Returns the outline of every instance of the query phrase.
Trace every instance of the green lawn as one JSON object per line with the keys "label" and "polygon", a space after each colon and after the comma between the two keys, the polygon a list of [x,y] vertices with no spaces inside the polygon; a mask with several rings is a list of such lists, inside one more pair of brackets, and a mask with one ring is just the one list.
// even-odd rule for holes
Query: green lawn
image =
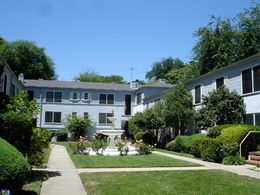
{"label": "green lawn", "polygon": [[155,151],[162,152],[170,154],[179,155],[180,156],[192,158],[197,158],[195,157],[191,154],[180,152],[176,152],[163,149],[155,149]]}
{"label": "green lawn", "polygon": [[77,168],[101,168],[118,167],[116,168],[125,167],[179,167],[196,166],[200,166],[200,165],[193,163],[185,161],[177,160],[172,158],[166,157],[159,155],[153,154],[149,155],[125,156],[98,156],[78,155],[72,154],[72,152],[68,146],[69,146],[69,142],[55,142],[56,144],[60,144],[66,147],[74,164]]}
{"label": "green lawn", "polygon": [[244,176],[240,176],[232,173],[217,170],[211,171],[174,171],[152,172],[137,172],[105,173],[82,173],[80,176],[88,194],[92,195],[107,194],[119,195],[124,194],[190,194],[194,195],[221,194],[235,195],[254,194],[259,194],[260,190],[259,180]]}

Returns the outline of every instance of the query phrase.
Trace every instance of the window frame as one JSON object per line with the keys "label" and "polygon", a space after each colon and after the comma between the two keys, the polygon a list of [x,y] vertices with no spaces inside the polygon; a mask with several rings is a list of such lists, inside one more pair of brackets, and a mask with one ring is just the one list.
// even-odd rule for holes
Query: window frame
{"label": "window frame", "polygon": [[[108,105],[114,105],[115,103],[115,95],[112,93],[100,93],[99,96],[99,104]],[[109,102],[108,96],[109,97],[110,96],[114,97],[113,98],[112,102]],[[103,99],[102,101],[101,96],[105,97],[105,99]]]}
{"label": "window frame", "polygon": [[[259,82],[256,82],[255,73],[255,69],[260,68],[260,64],[256,64],[258,65],[255,65],[250,68],[246,68],[241,70],[241,95],[249,95],[254,93],[258,93],[260,92],[260,88],[258,85],[259,89],[256,89],[255,85],[256,87],[255,83],[258,83]],[[246,92],[245,94],[244,89],[243,74],[244,71],[249,71],[250,69],[251,83],[250,81],[251,88],[251,92]],[[260,75],[258,79],[260,80]]]}
{"label": "window frame", "polygon": [[143,99],[142,96],[143,93],[138,93],[136,96],[136,104],[138,105],[142,104]]}
{"label": "window frame", "polygon": [[[202,101],[201,100],[202,95],[201,90],[202,92],[202,86],[201,85],[197,85],[195,86],[194,87],[194,101],[195,105],[200,104],[201,104]],[[197,90],[195,89],[199,88],[199,101],[196,100],[198,100],[197,97],[196,92]]]}
{"label": "window frame", "polygon": [[[45,111],[45,120],[44,118],[45,124],[61,124],[62,120],[62,112],[52,111]],[[51,113],[51,121],[46,121],[47,116],[46,118],[47,113]],[[61,119],[57,122],[55,122],[56,120],[55,119],[57,116],[57,114],[61,116],[59,116],[60,118]]]}
{"label": "window frame", "polygon": [[[98,124],[102,126],[107,125],[111,125],[112,123],[113,122],[109,121],[108,117],[112,117],[113,115],[113,113],[109,113],[101,112],[100,114],[99,112],[98,123]],[[100,117],[102,115],[103,115],[105,116],[104,121],[106,122],[101,122]]]}
{"label": "window frame", "polygon": [[[225,85],[225,78],[224,77],[220,77],[216,79],[216,89],[218,89],[223,86]],[[220,81],[221,80],[220,86],[219,84],[218,86],[218,81]]]}
{"label": "window frame", "polygon": [[[45,102],[48,103],[61,103],[63,99],[63,92],[61,91],[46,91],[45,94]],[[47,101],[47,93],[52,93],[52,101]],[[61,96],[60,101],[55,101],[56,99],[56,95],[57,93],[61,93]]]}

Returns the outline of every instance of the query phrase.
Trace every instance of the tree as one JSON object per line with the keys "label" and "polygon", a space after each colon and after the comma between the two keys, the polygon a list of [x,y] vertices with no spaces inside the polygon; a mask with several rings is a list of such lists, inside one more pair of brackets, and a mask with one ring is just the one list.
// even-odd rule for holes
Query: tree
{"label": "tree", "polygon": [[72,134],[72,138],[75,140],[79,140],[80,138],[81,137],[85,137],[88,130],[90,126],[91,122],[89,119],[84,117],[71,116],[67,118],[66,129]]}
{"label": "tree", "polygon": [[128,123],[129,127],[129,133],[133,134],[134,136],[137,132],[141,132],[145,130],[143,129],[145,126],[145,122],[144,118],[143,113],[139,112],[137,112],[134,116],[130,118]]}
{"label": "tree", "polygon": [[156,62],[152,65],[152,70],[147,72],[146,74],[146,78],[150,80],[166,79],[166,74],[170,71],[174,69],[178,69],[183,67],[184,65],[184,63],[179,59],[178,58],[174,59],[170,57],[168,58],[160,60],[162,61]]}
{"label": "tree", "polygon": [[21,41],[9,42],[1,40],[0,41],[0,54],[4,57],[8,64],[16,75],[23,73],[26,79],[38,79],[40,78],[48,80],[51,79],[56,79],[54,64],[50,57],[47,56],[44,48],[38,47],[35,43],[27,41]]}
{"label": "tree", "polygon": [[74,80],[84,82],[96,82],[113,83],[118,83],[120,84],[125,83],[124,78],[122,76],[116,75],[106,76],[102,76],[95,72],[91,71],[83,71],[79,73],[79,76],[75,76],[74,79]]}
{"label": "tree", "polygon": [[195,35],[199,38],[196,44],[193,49],[193,62],[200,66],[200,74],[204,74],[210,71],[229,65],[229,64],[237,61],[260,52],[260,4],[256,4],[256,6],[252,7],[237,15],[237,17],[229,19],[223,19],[212,16],[208,26],[199,28]]}
{"label": "tree", "polygon": [[184,67],[178,69],[174,69],[167,73],[166,78],[167,81],[172,84],[179,84],[184,83],[195,78],[199,76],[199,67],[197,65],[193,64],[189,65],[185,65]]}
{"label": "tree", "polygon": [[167,127],[169,127],[173,128],[175,135],[184,133],[189,122],[193,117],[194,113],[194,111],[192,103],[192,96],[185,85],[183,84],[179,84],[173,89],[165,95],[164,100],[164,106],[163,113],[165,122]]}
{"label": "tree", "polygon": [[242,97],[238,95],[235,91],[230,92],[230,91],[224,86],[218,89],[211,92],[210,91],[208,96],[203,97],[202,108],[198,111],[196,119],[197,123],[200,128],[207,128],[216,124],[218,125],[225,124],[241,123],[245,110],[245,105]]}

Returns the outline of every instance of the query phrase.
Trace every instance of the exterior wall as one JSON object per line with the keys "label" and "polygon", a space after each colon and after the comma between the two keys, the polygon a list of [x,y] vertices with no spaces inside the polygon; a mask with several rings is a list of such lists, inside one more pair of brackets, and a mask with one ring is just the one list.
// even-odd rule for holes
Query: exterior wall
{"label": "exterior wall", "polygon": [[[18,92],[24,90],[26,90],[25,89],[22,83],[17,78],[13,72],[3,59],[0,56],[0,62],[4,67],[2,75],[0,75],[0,92],[3,93],[4,93],[5,89],[4,88],[5,76],[7,76],[6,90],[5,94],[9,96],[13,96],[14,95]],[[12,94],[11,89],[11,84],[13,84],[15,88],[14,90],[14,94]]]}
{"label": "exterior wall", "polygon": [[[121,129],[121,122],[128,120],[129,116],[125,116],[125,95],[131,95],[132,106],[134,102],[134,97],[132,92],[112,91],[102,90],[104,91],[90,90],[83,90],[61,89],[55,88],[51,89],[45,88],[34,88],[28,87],[27,89],[30,91],[34,91],[34,97],[37,101],[41,108],[41,113],[39,117],[37,122],[37,126],[41,128],[48,128],[54,130],[64,128],[67,116],[72,115],[72,112],[76,112],[78,116],[84,116],[84,112],[87,112],[89,118],[92,122],[91,132],[90,134],[97,132],[101,129],[110,129],[112,125],[108,124],[99,124],[99,113],[110,113],[114,112],[114,116],[118,118],[117,119],[115,124],[115,128]],[[61,116],[62,122],[59,124],[55,124],[45,123],[45,111],[56,112],[61,112]],[[62,102],[46,102],[46,91],[58,92],[62,92]],[[87,92],[91,95],[90,97],[90,101],[83,101],[81,98],[77,101],[71,100],[71,92],[75,92],[82,93]],[[99,94],[114,94],[114,104],[99,104]]]}
{"label": "exterior wall", "polygon": [[242,71],[246,69],[252,68],[260,65],[260,56],[257,56],[257,57],[248,61],[241,63],[234,67],[227,68],[224,70],[221,69],[210,75],[205,77],[202,76],[201,79],[197,79],[194,81],[192,81],[188,84],[193,96],[193,104],[195,105],[195,109],[199,109],[201,105],[202,104],[195,104],[195,86],[200,85],[201,85],[201,97],[203,96],[207,96],[209,92],[215,89],[216,89],[216,79],[221,78],[219,77],[224,77],[224,83],[227,88],[231,91],[235,91],[240,95],[242,96],[246,105],[246,112],[247,114],[256,113],[260,113],[260,91],[254,92],[247,94],[243,94],[242,89]]}

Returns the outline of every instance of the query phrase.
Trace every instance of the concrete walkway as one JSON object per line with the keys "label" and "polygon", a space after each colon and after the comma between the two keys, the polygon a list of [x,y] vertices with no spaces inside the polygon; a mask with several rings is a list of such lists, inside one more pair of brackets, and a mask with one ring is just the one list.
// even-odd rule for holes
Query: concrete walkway
{"label": "concrete walkway", "polygon": [[256,166],[248,165],[239,166],[223,165],[221,164],[204,161],[197,159],[185,157],[177,155],[171,154],[155,151],[152,153],[180,160],[188,161],[190,162],[199,164],[204,166],[188,167],[159,167],[139,168],[92,168],[78,169],[78,173],[82,173],[87,172],[91,173],[100,172],[131,172],[152,171],[161,171],[192,170],[222,170],[232,172],[241,175],[252,177],[258,179],[260,179],[260,172],[255,172],[257,171],[250,170],[250,168],[254,168]]}
{"label": "concrete walkway", "polygon": [[53,145],[54,144],[51,145],[52,149],[46,170],[50,173],[50,176],[48,180],[44,181],[41,190],[41,195],[71,195],[75,194],[80,195],[85,195],[87,194],[82,183],[75,167],[68,154],[66,150],[63,146],[57,145]]}

